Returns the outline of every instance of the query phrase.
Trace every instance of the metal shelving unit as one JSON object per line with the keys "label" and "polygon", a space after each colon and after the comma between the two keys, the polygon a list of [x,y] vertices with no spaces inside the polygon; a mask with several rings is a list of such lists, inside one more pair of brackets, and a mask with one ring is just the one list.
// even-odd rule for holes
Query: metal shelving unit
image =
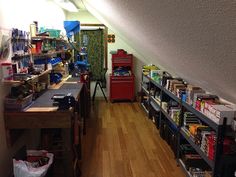
{"label": "metal shelving unit", "polygon": [[[150,92],[141,85],[142,91],[143,92],[145,92],[148,97],[149,107],[153,107],[154,111],[160,112],[160,121],[162,121],[161,119],[162,115],[177,129],[178,139],[178,146],[181,146],[180,145],[180,137],[182,134],[182,136],[195,150],[209,166],[212,170],[213,174],[211,176],[216,177],[218,172],[220,156],[222,153],[223,142],[224,136],[224,131],[226,130],[222,130],[222,127],[225,127],[225,123],[224,125],[219,125],[215,122],[199,111],[197,110],[187,103],[183,101],[178,97],[160,84],[155,81],[148,76],[146,75],[142,75],[143,79],[144,77],[147,82],[149,82],[149,87],[152,83],[154,87],[158,87],[155,89],[160,89],[160,102],[157,101],[150,93]],[[217,140],[215,150],[214,160],[209,159],[206,153],[202,151],[201,147],[195,144],[194,139],[183,126],[182,124],[183,114],[183,110],[186,110],[191,112],[196,116],[204,123],[210,127],[215,131]],[[179,104],[181,108],[180,121],[180,125],[177,125],[176,123],[162,107],[162,102],[168,98],[169,98],[175,101]],[[192,176],[186,168],[185,165],[178,155],[177,154],[177,159],[178,163],[183,169],[185,172],[187,177],[192,177]],[[145,111],[149,113],[148,108],[145,107],[143,103],[141,103],[142,107],[144,107]],[[169,97],[165,98],[162,96],[165,95]],[[179,152],[179,147],[178,148],[178,154]]]}

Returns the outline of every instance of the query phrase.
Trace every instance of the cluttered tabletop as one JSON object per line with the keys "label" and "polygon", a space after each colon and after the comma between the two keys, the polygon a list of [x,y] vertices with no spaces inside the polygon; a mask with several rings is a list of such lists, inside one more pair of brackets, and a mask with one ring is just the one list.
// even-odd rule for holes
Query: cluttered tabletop
{"label": "cluttered tabletop", "polygon": [[22,111],[15,111],[5,112],[5,121],[7,128],[65,128],[71,126],[70,115],[72,114],[71,109],[72,105],[78,100],[81,92],[83,88],[83,83],[78,82],[78,79],[74,78],[69,78],[62,83],[58,89],[49,89],[46,91],[29,105],[29,106]]}
{"label": "cluttered tabletop", "polygon": [[64,99],[65,101],[65,97],[69,98],[69,97],[73,98],[78,99],[78,98],[83,86],[83,84],[79,82],[77,78],[69,78],[66,80],[61,84],[60,83],[60,87],[56,89],[49,89],[34,101],[33,102],[29,107],[24,110],[27,111],[38,111],[42,110],[42,111],[46,110],[53,111],[57,110],[58,108],[55,104],[55,100],[58,99]]}
{"label": "cluttered tabletop", "polygon": [[81,90],[83,85],[81,83],[73,84],[69,83],[65,83],[58,89],[56,89],[48,90],[33,102],[33,103],[30,107],[30,108],[37,107],[52,107],[53,105],[54,99],[57,96],[67,96],[69,95],[75,98],[77,98]]}

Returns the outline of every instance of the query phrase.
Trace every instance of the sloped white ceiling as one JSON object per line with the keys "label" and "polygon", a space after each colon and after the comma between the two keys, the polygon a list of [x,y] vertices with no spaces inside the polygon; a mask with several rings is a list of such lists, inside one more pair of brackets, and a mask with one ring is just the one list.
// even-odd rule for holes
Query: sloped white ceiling
{"label": "sloped white ceiling", "polygon": [[171,73],[181,77],[193,84],[197,85],[230,101],[236,103],[236,1],[232,0],[219,1],[211,0],[198,1],[194,0],[150,0],[146,1],[142,0],[83,0],[87,9],[101,21],[120,36],[130,45],[144,56],[146,60],[162,67]]}

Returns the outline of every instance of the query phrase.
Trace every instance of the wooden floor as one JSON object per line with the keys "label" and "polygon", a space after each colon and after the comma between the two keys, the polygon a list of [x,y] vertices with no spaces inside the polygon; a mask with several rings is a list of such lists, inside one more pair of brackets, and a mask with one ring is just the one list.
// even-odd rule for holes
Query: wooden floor
{"label": "wooden floor", "polygon": [[91,117],[88,122],[88,126],[87,133],[84,137],[83,142],[84,140],[82,167],[82,177],[184,177],[184,173],[180,167],[178,167],[171,150],[165,141],[161,139],[157,130],[152,122],[148,120],[144,112],[138,102],[130,103],[107,103],[104,101],[96,101],[92,109]]}

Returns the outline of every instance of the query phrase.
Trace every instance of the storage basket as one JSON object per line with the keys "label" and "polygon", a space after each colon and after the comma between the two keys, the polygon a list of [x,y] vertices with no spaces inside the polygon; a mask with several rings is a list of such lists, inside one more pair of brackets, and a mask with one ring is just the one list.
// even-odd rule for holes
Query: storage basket
{"label": "storage basket", "polygon": [[20,111],[24,109],[26,107],[31,104],[33,96],[33,94],[31,94],[22,99],[12,98],[8,98],[6,97],[4,101],[5,109],[10,110],[15,110]]}
{"label": "storage basket", "polygon": [[55,38],[59,38],[60,36],[60,34],[61,30],[51,29],[46,29],[45,31],[49,33],[49,36]]}

